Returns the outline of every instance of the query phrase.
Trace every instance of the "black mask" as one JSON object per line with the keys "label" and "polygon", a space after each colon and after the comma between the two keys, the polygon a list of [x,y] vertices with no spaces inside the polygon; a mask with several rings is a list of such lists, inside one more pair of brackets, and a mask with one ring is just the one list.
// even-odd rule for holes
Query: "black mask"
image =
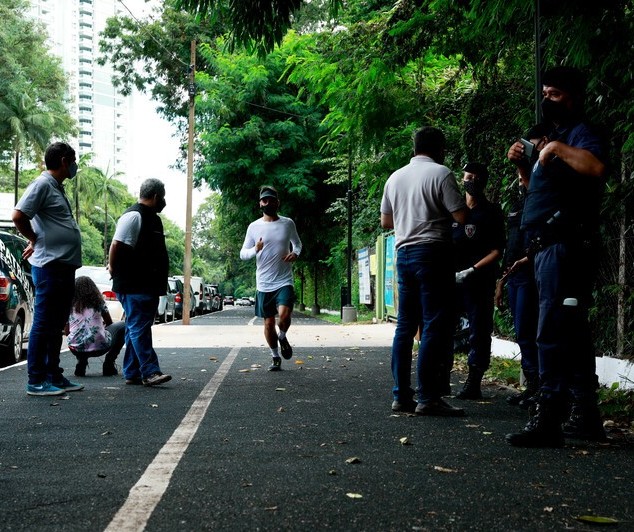
{"label": "black mask", "polygon": [[558,102],[545,98],[541,101],[541,108],[544,121],[559,124],[564,123],[571,118],[571,113],[565,103]]}
{"label": "black mask", "polygon": [[268,216],[273,217],[275,216],[277,211],[277,207],[276,206],[271,204],[269,204],[261,206],[261,210],[264,214]]}
{"label": "black mask", "polygon": [[469,181],[463,181],[463,185],[466,192],[470,195],[474,197],[481,197],[483,194],[483,187],[479,183],[474,180]]}

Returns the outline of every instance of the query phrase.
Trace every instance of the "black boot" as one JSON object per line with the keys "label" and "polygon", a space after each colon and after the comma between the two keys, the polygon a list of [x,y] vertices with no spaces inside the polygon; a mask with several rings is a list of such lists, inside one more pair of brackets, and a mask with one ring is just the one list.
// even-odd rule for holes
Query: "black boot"
{"label": "black boot", "polygon": [[588,404],[577,403],[573,403],[568,420],[563,425],[563,432],[565,436],[570,438],[601,442],[607,441],[607,437],[604,429],[599,411],[596,403],[589,402]]}
{"label": "black boot", "polygon": [[530,375],[526,374],[526,388],[520,393],[507,397],[507,403],[513,406],[519,406],[524,409],[528,409],[530,405],[536,402],[536,397],[539,390],[539,381],[537,375]]}
{"label": "black boot", "polygon": [[103,364],[102,368],[103,376],[114,376],[118,375],[118,372],[116,367],[114,363],[115,362],[107,359],[109,358],[106,358]]}
{"label": "black boot", "polygon": [[462,400],[475,400],[482,399],[482,395],[480,386],[484,372],[474,366],[469,366],[469,373],[462,390],[455,397]]}
{"label": "black boot", "polygon": [[506,436],[506,441],[511,445],[519,447],[550,447],[559,448],[564,446],[564,437],[561,425],[562,418],[561,413],[561,407],[556,403],[552,401],[545,401],[540,399],[535,408],[535,413],[521,432],[508,434]]}

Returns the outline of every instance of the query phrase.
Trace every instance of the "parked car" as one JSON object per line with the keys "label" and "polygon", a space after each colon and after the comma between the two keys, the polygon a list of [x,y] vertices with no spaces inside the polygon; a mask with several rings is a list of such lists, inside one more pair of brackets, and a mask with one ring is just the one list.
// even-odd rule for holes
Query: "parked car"
{"label": "parked car", "polygon": [[234,297],[231,295],[226,295],[225,297],[224,295],[223,304],[226,305],[234,305]]}
{"label": "parked car", "polygon": [[27,341],[31,327],[34,308],[34,288],[31,276],[31,268],[29,263],[22,258],[22,252],[28,246],[28,241],[21,237],[4,231],[0,231],[0,358],[3,363],[14,363],[20,361],[23,355],[23,342]]}
{"label": "parked car", "polygon": [[218,290],[218,285],[210,284],[206,284],[204,289],[205,312],[213,312],[222,310],[223,303]]}
{"label": "parked car", "polygon": [[[182,319],[183,315],[184,291],[184,286],[182,281],[176,277],[170,277],[168,280],[169,291],[173,294],[175,303],[174,312],[175,319]],[[189,316],[193,316],[195,313],[195,296],[190,286],[190,307]]]}
{"label": "parked car", "polygon": [[175,293],[171,292],[170,289],[169,282],[168,281],[167,286],[166,294],[162,296],[159,296],[159,301],[156,316],[156,321],[159,323],[163,323],[175,320]]}
{"label": "parked car", "polygon": [[109,271],[105,266],[82,266],[76,270],[75,277],[86,276],[91,278],[95,283],[105,299],[108,310],[113,321],[125,320],[125,313],[121,304],[117,299],[112,287],[113,283]]}
{"label": "parked car", "polygon": [[240,306],[251,306],[251,302],[248,297],[242,297],[244,298],[239,298],[235,301],[235,305]]}
{"label": "parked car", "polygon": [[[194,276],[190,276],[190,283],[195,300],[194,308],[195,310],[195,315],[203,315],[205,307],[204,294],[204,288],[205,284],[202,278]],[[178,279],[184,284],[184,276],[173,276]]]}

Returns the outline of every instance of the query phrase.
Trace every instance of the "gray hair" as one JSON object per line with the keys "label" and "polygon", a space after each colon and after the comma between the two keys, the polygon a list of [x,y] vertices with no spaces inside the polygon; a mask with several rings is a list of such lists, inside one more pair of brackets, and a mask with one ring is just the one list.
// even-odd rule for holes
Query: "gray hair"
{"label": "gray hair", "polygon": [[165,186],[163,182],[158,179],[154,178],[149,178],[144,181],[141,186],[139,195],[141,199],[152,199],[155,195],[164,196],[165,194]]}

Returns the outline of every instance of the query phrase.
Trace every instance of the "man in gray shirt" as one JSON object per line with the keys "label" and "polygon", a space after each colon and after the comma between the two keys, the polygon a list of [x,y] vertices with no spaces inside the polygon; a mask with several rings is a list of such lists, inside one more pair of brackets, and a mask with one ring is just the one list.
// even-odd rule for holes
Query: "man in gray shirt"
{"label": "man in gray shirt", "polygon": [[[446,140],[441,130],[425,126],[414,134],[414,155],[409,164],[393,173],[386,182],[381,205],[381,227],[388,229],[394,228],[396,244],[396,264],[398,276],[398,320],[393,342],[391,364],[394,381],[392,410],[398,412],[414,412],[419,415],[446,416],[465,416],[464,410],[452,407],[442,399],[447,385],[445,364],[450,358],[453,342],[455,280],[452,249],[451,226],[453,220],[464,223],[467,210],[453,173],[443,165]],[[411,387],[411,369],[413,338],[420,328],[421,334],[417,364],[418,402],[414,401],[414,392]]]}
{"label": "man in gray shirt", "polygon": [[60,353],[64,325],[68,319],[74,292],[75,270],[81,266],[81,237],[79,228],[73,217],[70,204],[62,186],[64,179],[72,179],[77,173],[76,153],[67,143],[56,142],[48,147],[45,153],[46,170],[29,185],[13,211],[12,219],[17,229],[30,242],[23,253],[23,258],[28,259],[32,267],[32,276],[35,287],[35,307],[27,354],[28,374],[27,394],[39,396],[61,395],[68,391],[83,390],[83,385],[71,382],[63,376],[63,370],[60,366]]}

